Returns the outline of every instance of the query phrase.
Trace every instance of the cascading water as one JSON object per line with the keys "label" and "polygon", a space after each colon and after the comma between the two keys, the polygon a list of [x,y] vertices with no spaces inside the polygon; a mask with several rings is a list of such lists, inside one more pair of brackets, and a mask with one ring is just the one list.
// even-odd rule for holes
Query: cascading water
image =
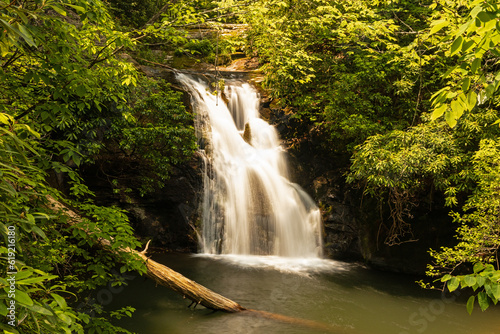
{"label": "cascading water", "polygon": [[178,74],[178,79],[191,94],[193,108],[197,115],[196,127],[200,145],[205,157],[204,195],[203,200],[202,252],[212,254],[271,255],[291,257],[320,257],[322,252],[320,211],[309,196],[297,185],[288,180],[287,164],[275,129],[258,116],[259,97],[255,90],[247,83],[226,81],[224,96],[227,101],[210,93],[207,84],[183,74]]}

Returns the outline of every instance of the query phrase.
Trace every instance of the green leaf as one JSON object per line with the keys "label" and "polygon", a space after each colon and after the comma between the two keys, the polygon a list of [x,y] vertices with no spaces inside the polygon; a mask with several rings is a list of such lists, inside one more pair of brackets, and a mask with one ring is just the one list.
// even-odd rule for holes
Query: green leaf
{"label": "green leaf", "polygon": [[52,316],[53,314],[53,312],[45,308],[35,304],[36,305],[28,306],[27,307],[28,309],[34,312],[39,313],[45,315]]}
{"label": "green leaf", "polygon": [[473,276],[468,275],[466,276],[465,276],[463,281],[464,281],[466,287],[471,287],[475,285],[476,283],[476,278]]}
{"label": "green leaf", "polygon": [[83,97],[87,94],[87,90],[85,86],[83,85],[78,85],[76,88],[76,92],[78,96]]}
{"label": "green leaf", "polygon": [[64,322],[68,325],[70,325],[72,323],[72,319],[67,315],[63,313],[57,313],[57,316]]}
{"label": "green leaf", "polygon": [[452,277],[451,275],[447,274],[445,275],[441,278],[441,282],[445,282],[451,279]]}
{"label": "green leaf", "polygon": [[8,310],[6,304],[5,305],[4,301],[0,301],[0,316],[6,316],[8,312]]}
{"label": "green leaf", "polygon": [[31,46],[36,47],[36,44],[33,39],[32,35],[28,29],[24,26],[20,24],[18,24],[17,27],[21,33],[21,35],[26,42]]}
{"label": "green leaf", "polygon": [[496,17],[493,14],[485,11],[482,11],[478,13],[477,16],[479,19],[480,20],[485,23],[494,19]]}
{"label": "green leaf", "polygon": [[488,297],[486,293],[487,292],[482,291],[478,293],[478,302],[480,307],[482,311],[485,311],[489,306],[489,302]]}
{"label": "green leaf", "polygon": [[51,293],[51,295],[61,308],[65,309],[67,306],[67,304],[64,298],[57,294],[53,293]]}
{"label": "green leaf", "polygon": [[51,280],[58,277],[59,276],[53,275],[49,275],[51,276],[42,276],[30,278],[18,281],[16,281],[16,284],[22,285],[27,284],[34,284],[42,282],[46,280]]}
{"label": "green leaf", "polygon": [[474,296],[470,296],[467,302],[467,313],[468,311],[469,315],[471,315],[473,310],[475,300],[475,296],[473,295]]}
{"label": "green leaf", "polygon": [[483,263],[479,262],[478,262],[474,264],[473,268],[473,272],[476,273],[477,273],[485,268],[485,265]]}
{"label": "green leaf", "polygon": [[13,327],[8,325],[1,322],[0,323],[0,329],[4,330],[3,334],[19,334],[19,332]]}
{"label": "green leaf", "polygon": [[492,285],[490,291],[493,298],[491,298],[497,301],[500,300],[500,284],[496,283]]}
{"label": "green leaf", "polygon": [[31,270],[27,270],[21,271],[16,274],[16,281],[22,280],[32,275],[33,273],[32,268]]}
{"label": "green leaf", "polygon": [[485,90],[486,95],[488,98],[492,98],[495,92],[495,85],[493,84],[491,84],[487,86]]}
{"label": "green leaf", "polygon": [[465,94],[468,90],[469,90],[471,81],[472,80],[468,77],[467,77],[463,79],[462,85],[462,89]]}
{"label": "green leaf", "polygon": [[63,16],[66,16],[67,15],[66,11],[62,8],[56,5],[50,5],[51,8],[59,14]]}
{"label": "green leaf", "polygon": [[447,282],[447,286],[450,292],[452,292],[458,288],[460,281],[457,277],[453,277]]}
{"label": "green leaf", "polygon": [[75,5],[69,4],[67,4],[65,5],[71,7],[76,10],[80,13],[85,13],[86,11],[83,7]]}
{"label": "green leaf", "polygon": [[32,306],[33,304],[33,302],[29,295],[25,293],[25,292],[18,289],[15,291],[15,295],[14,299],[20,303],[28,306]]}
{"label": "green leaf", "polygon": [[456,38],[454,42],[452,43],[450,51],[450,56],[452,56],[459,52],[460,50],[460,48],[463,42],[463,38],[462,36],[458,36],[460,37]]}
{"label": "green leaf", "polygon": [[48,241],[48,239],[44,232],[37,226],[32,226],[32,232],[36,233],[38,235],[44,239],[44,240]]}
{"label": "green leaf", "polygon": [[481,276],[477,276],[476,278],[476,282],[479,287],[483,286],[485,284],[486,280],[486,278]]}
{"label": "green leaf", "polygon": [[448,123],[451,128],[455,127],[457,123],[457,120],[462,116],[464,109],[460,102],[457,100],[453,100],[450,105],[451,109],[445,114],[445,119],[447,123]]}
{"label": "green leaf", "polygon": [[481,58],[475,58],[472,62],[472,63],[470,67],[470,71],[471,69],[472,74],[476,74],[476,73],[480,66],[481,68]]}
{"label": "green leaf", "polygon": [[471,50],[475,43],[474,40],[467,40],[469,41],[464,41],[464,43],[462,45],[462,52],[466,53]]}
{"label": "green leaf", "polygon": [[433,120],[433,121],[442,116],[445,112],[447,108],[447,105],[445,104],[441,104],[439,107],[435,108],[431,116],[431,120]]}
{"label": "green leaf", "polygon": [[11,123],[13,120],[11,116],[7,114],[3,113],[0,113],[0,123],[3,124],[11,124]]}
{"label": "green leaf", "polygon": [[72,157],[74,163],[78,166],[80,166],[81,162],[81,156],[77,154],[74,154]]}
{"label": "green leaf", "polygon": [[439,31],[443,28],[449,25],[449,22],[446,20],[440,20],[432,22],[432,27],[429,33],[429,35],[432,35]]}
{"label": "green leaf", "polygon": [[[469,92],[467,95],[467,109],[470,111],[474,108],[477,102],[477,94],[473,91],[469,91]],[[484,268],[484,266],[480,269]]]}

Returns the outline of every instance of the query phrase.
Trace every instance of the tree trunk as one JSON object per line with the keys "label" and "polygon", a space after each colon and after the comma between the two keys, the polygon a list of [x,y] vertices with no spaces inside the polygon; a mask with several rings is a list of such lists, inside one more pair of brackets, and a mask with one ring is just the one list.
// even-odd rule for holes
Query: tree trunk
{"label": "tree trunk", "polygon": [[[310,320],[301,319],[268,312],[244,308],[236,302],[216,293],[205,287],[191,280],[167,267],[148,258],[145,254],[149,245],[149,241],[144,250],[140,252],[129,248],[117,250],[120,252],[126,252],[135,254],[144,260],[147,267],[147,276],[159,284],[169,288],[180,294],[185,298],[189,299],[196,305],[200,304],[209,309],[217,311],[221,311],[229,313],[239,313],[251,316],[258,316],[286,323],[300,326],[328,333],[345,334],[354,332],[350,329],[330,326]],[[50,196],[47,196],[51,209],[57,212],[60,212],[68,216],[70,224],[79,222],[83,219],[74,211]],[[105,239],[100,239],[99,242],[102,247],[108,248],[112,252],[117,252],[110,249],[111,242]],[[88,231],[84,231],[88,234],[92,234],[94,232]]]}
{"label": "tree trunk", "polygon": [[[239,312],[246,309],[233,301],[216,293],[205,287],[193,281],[165,266],[150,259],[145,255],[149,242],[144,251],[140,252],[129,248],[123,249],[119,249],[120,252],[126,252],[135,254],[144,260],[147,267],[147,276],[151,278],[156,282],[161,285],[168,287],[181,295],[185,298],[189,299],[196,305],[200,304],[209,309],[231,313]],[[51,197],[47,196],[52,209],[63,213],[70,218],[70,223],[80,222],[83,219],[77,213],[69,208],[65,205]],[[99,239],[101,246],[108,247],[111,245],[110,241],[105,239]],[[90,230],[85,232],[92,233]]]}
{"label": "tree trunk", "polygon": [[241,305],[225,297],[220,295],[174,271],[171,269],[148,258],[143,252],[131,251],[136,254],[146,261],[147,269],[147,276],[151,278],[159,284],[167,287],[182,295],[185,298],[187,298],[197,305],[200,304],[209,309],[233,313],[245,310]]}

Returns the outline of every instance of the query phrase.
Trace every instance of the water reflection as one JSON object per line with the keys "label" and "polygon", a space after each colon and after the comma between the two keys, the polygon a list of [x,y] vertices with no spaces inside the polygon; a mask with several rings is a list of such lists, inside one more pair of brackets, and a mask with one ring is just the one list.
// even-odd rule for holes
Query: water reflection
{"label": "water reflection", "polygon": [[[287,316],[311,320],[354,334],[412,334],[416,333],[439,334],[447,333],[460,334],[494,334],[500,332],[500,309],[495,307],[483,313],[476,309],[471,317],[466,313],[464,297],[442,296],[439,292],[422,290],[414,283],[415,277],[373,271],[359,265],[325,260],[316,263],[298,259],[283,263],[282,259],[253,257],[209,256],[198,255],[192,256],[179,254],[159,256],[155,259],[201,284],[236,301],[245,307],[283,314]],[[259,317],[218,313],[199,307],[194,310],[187,308],[189,301],[163,287],[158,287],[150,280],[137,278],[122,292],[116,295],[110,307],[115,308],[125,305],[131,305],[137,309],[134,318],[122,320],[119,324],[130,330],[142,334],[270,333],[274,334],[303,333],[323,333],[312,329]]]}

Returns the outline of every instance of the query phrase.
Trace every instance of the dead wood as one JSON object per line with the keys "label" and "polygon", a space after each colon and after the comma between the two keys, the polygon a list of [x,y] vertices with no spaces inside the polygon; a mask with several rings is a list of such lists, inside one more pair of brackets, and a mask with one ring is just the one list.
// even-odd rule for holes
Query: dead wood
{"label": "dead wood", "polygon": [[[352,330],[338,327],[333,327],[320,323],[314,321],[290,317],[273,313],[245,308],[236,302],[229,299],[189,279],[177,272],[147,257],[146,253],[149,245],[148,241],[144,250],[140,252],[129,248],[121,248],[116,251],[123,252],[132,253],[144,260],[147,268],[146,275],[152,279],[158,284],[167,287],[180,294],[185,298],[190,300],[196,305],[200,304],[208,309],[230,313],[239,313],[253,316],[257,316],[325,332],[332,333],[352,333]],[[52,196],[47,196],[50,205],[52,210],[65,214],[69,219],[69,224],[75,224],[82,221],[82,217],[67,206],[56,200]],[[102,247],[107,248],[112,252],[117,252],[110,249],[111,242],[106,239],[99,239],[99,242]],[[92,230],[85,233],[92,234]]]}
{"label": "dead wood", "polygon": [[145,250],[141,252],[131,251],[138,255],[145,261],[147,268],[147,276],[151,278],[157,283],[167,287],[180,294],[185,298],[189,299],[196,305],[200,304],[209,309],[231,313],[239,312],[245,310],[242,306],[235,302],[214,292],[207,288],[189,279],[177,272],[167,267],[148,258],[145,254],[147,250],[147,244]]}
{"label": "dead wood", "polygon": [[[144,260],[147,268],[147,276],[151,278],[157,283],[170,288],[184,297],[193,301],[196,305],[200,304],[209,309],[231,313],[238,312],[245,310],[242,306],[235,302],[214,292],[207,288],[193,281],[165,266],[150,259],[145,255],[149,242],[145,249],[141,252],[128,248],[122,248],[118,250],[121,252],[126,252],[134,254]],[[76,223],[82,221],[82,217],[74,211],[48,195],[49,202],[54,210],[62,212],[70,218],[70,223]],[[109,240],[104,239],[100,239],[99,242],[103,247],[109,247],[111,244]],[[86,231],[88,234],[93,233],[90,231]]]}

